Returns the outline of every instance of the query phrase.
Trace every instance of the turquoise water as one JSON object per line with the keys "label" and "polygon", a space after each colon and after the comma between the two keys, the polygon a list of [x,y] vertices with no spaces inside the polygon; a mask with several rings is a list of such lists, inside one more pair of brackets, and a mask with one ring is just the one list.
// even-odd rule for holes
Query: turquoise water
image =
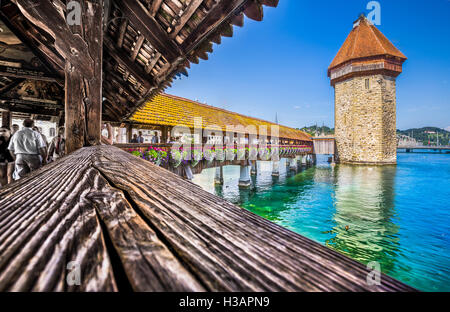
{"label": "turquoise water", "polygon": [[221,187],[213,186],[214,169],[205,170],[202,174],[195,177],[194,181],[205,189],[249,210],[265,218],[341,252],[364,264],[373,261],[379,261],[383,272],[423,291],[450,291],[450,154],[402,154],[398,153],[398,166],[367,166],[329,165],[325,162],[319,162],[318,166],[306,169],[296,174],[283,172],[279,178],[271,178],[271,162],[258,162],[258,176],[253,178],[253,187],[249,190],[239,190],[237,186],[239,177],[239,166],[224,167],[225,184]]}

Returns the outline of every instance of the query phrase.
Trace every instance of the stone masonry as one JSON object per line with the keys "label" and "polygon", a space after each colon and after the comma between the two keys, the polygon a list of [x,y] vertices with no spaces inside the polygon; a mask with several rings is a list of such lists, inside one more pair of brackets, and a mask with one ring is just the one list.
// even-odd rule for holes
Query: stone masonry
{"label": "stone masonry", "polygon": [[335,84],[335,132],[338,160],[342,163],[391,164],[396,164],[396,115],[395,78],[379,74],[353,77]]}

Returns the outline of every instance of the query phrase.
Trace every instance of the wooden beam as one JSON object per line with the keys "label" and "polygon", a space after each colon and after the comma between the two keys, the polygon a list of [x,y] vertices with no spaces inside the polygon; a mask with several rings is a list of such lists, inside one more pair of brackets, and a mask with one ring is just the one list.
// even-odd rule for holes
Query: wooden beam
{"label": "wooden beam", "polygon": [[229,0],[227,1],[221,1],[216,4],[211,10],[206,17],[202,20],[198,26],[184,41],[181,46],[182,51],[186,54],[193,50],[197,46],[210,34],[215,30],[229,17],[234,13],[245,5],[249,0]]}
{"label": "wooden beam", "polygon": [[123,44],[124,38],[128,24],[128,19],[123,19],[120,25],[118,38],[117,41],[117,46],[118,48],[122,48]]}
{"label": "wooden beam", "polygon": [[[66,75],[65,94],[66,153],[72,152],[79,148],[88,145],[99,145],[101,141],[102,88],[103,34],[103,25],[102,21],[103,7],[103,0],[87,0],[80,2],[82,10],[82,26],[71,26],[71,35],[77,35],[86,47],[86,50],[79,51],[80,58],[73,60],[73,57],[66,59],[66,66],[65,71]],[[76,66],[82,60],[90,57],[93,61],[91,71],[92,75],[88,72],[84,72],[83,67]]]}
{"label": "wooden beam", "polygon": [[127,132],[127,143],[131,143],[132,137],[132,124],[127,124],[126,130]]}
{"label": "wooden beam", "polygon": [[[36,54],[36,55],[43,64],[45,68],[56,72],[58,76],[63,77],[64,61],[60,56],[45,45],[30,30],[26,31],[23,26],[25,24],[16,18],[21,14],[17,14],[13,16],[2,10],[0,10],[0,16],[2,20],[5,24],[19,39],[23,44]],[[29,34],[25,37],[24,33]]]}
{"label": "wooden beam", "polygon": [[40,115],[53,116],[57,116],[59,110],[55,108],[42,107],[36,106],[32,106],[31,107],[32,103],[26,105],[20,104],[15,104],[4,102],[0,99],[0,108],[4,109],[9,110],[15,113],[23,113],[28,114],[37,113]]}
{"label": "wooden beam", "polygon": [[159,60],[161,56],[161,53],[157,52],[154,57],[150,63],[146,65],[145,70],[147,74],[149,74],[155,66]]}
{"label": "wooden beam", "polygon": [[112,43],[106,36],[104,39],[105,52],[117,62],[129,70],[133,76],[137,79],[141,81],[145,88],[149,89],[149,88],[153,87],[152,81],[152,77],[147,74],[137,63],[131,61],[129,55],[126,54],[121,50],[116,49]]}
{"label": "wooden beam", "polygon": [[195,12],[203,2],[203,0],[191,0],[189,4],[184,13],[180,18],[172,33],[171,33],[169,38],[174,39],[189,20]]}
{"label": "wooden beam", "polygon": [[8,77],[17,78],[22,81],[26,79],[44,81],[60,83],[62,83],[62,80],[56,77],[47,76],[45,73],[33,71],[29,71],[19,70],[15,72],[7,71],[1,71],[0,69],[0,76],[4,76]]}
{"label": "wooden beam", "polygon": [[143,35],[140,35],[137,39],[135,44],[133,52],[131,56],[131,60],[134,61],[135,61],[136,58],[144,42],[145,38]]}
{"label": "wooden beam", "polygon": [[0,90],[0,96],[6,93],[14,88],[26,79],[23,78],[20,78],[13,81],[13,82],[6,86],[1,89]]}
{"label": "wooden beam", "polygon": [[182,53],[177,44],[169,37],[167,33],[141,3],[140,1],[133,1],[117,0],[117,3],[125,16],[129,18],[134,27],[141,32],[154,48],[156,48],[169,62],[173,62],[177,58],[182,55]]}
{"label": "wooden beam", "polygon": [[163,0],[153,0],[153,1],[150,11],[151,16],[154,17],[156,15],[160,8],[162,4]]}
{"label": "wooden beam", "polygon": [[[55,39],[55,47],[58,52],[77,69],[81,70],[86,78],[92,78],[94,75],[94,61],[87,52],[88,48],[86,41],[80,35],[72,33],[66,21],[53,2],[47,1],[19,0],[12,0],[18,7],[22,13],[29,21],[49,34]],[[86,8],[88,1],[80,3],[83,8]],[[92,3],[97,7],[98,3]],[[100,0],[101,4],[104,1]],[[86,12],[90,11],[85,9]]]}

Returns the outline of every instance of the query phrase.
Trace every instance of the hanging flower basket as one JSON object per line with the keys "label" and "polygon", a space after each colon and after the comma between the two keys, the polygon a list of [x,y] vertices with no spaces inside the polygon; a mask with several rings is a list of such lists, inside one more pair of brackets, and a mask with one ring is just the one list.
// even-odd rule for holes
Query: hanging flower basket
{"label": "hanging flower basket", "polygon": [[179,167],[183,159],[182,158],[182,153],[178,150],[176,151],[171,151],[171,162],[173,167],[175,168]]}
{"label": "hanging flower basket", "polygon": [[192,157],[190,163],[192,167],[196,167],[201,160],[202,160],[203,156],[201,151],[197,149],[194,149],[192,152]]}
{"label": "hanging flower basket", "polygon": [[237,159],[240,160],[244,160],[246,155],[246,150],[243,148],[239,148],[237,151]]}
{"label": "hanging flower basket", "polygon": [[207,164],[211,164],[212,163],[216,156],[216,154],[214,150],[210,149],[206,149],[203,153],[204,159],[209,163]]}
{"label": "hanging flower basket", "polygon": [[226,160],[234,160],[236,155],[236,149],[226,149]]}
{"label": "hanging flower basket", "polygon": [[226,157],[225,158],[225,153],[223,149],[218,149],[217,151],[216,149],[215,155],[215,159],[220,162],[224,162]]}
{"label": "hanging flower basket", "polygon": [[253,148],[249,148],[248,155],[249,159],[252,160],[257,160],[258,155],[258,151],[257,148],[251,147]]}

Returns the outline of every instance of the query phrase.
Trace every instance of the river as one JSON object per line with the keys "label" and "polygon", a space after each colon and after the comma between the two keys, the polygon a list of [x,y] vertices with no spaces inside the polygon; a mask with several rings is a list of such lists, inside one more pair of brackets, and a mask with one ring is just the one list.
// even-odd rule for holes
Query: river
{"label": "river", "polygon": [[387,274],[423,291],[450,291],[450,154],[406,154],[398,153],[398,166],[358,166],[340,165],[332,166],[325,162],[325,158],[320,158],[317,166],[303,169],[296,173],[284,171],[283,161],[280,165],[282,175],[278,178],[271,177],[271,162],[258,162],[258,175],[253,178],[253,186],[248,190],[238,190],[239,166],[228,166],[224,168],[224,185],[219,187],[214,186],[214,169],[205,170],[194,178],[194,182],[207,190],[282,226],[334,249],[364,264],[373,261],[379,262],[382,271]]}

